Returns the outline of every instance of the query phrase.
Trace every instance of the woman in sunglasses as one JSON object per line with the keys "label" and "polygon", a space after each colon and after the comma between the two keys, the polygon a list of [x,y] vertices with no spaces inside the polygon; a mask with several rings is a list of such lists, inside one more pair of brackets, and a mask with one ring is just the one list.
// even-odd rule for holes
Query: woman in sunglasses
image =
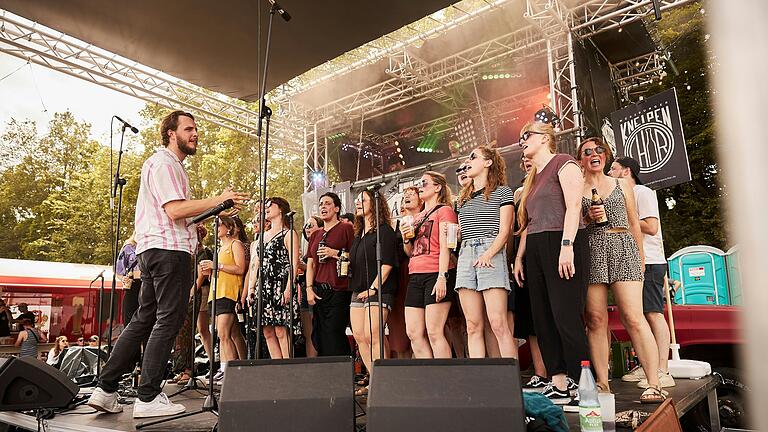
{"label": "woman in sunglasses", "polygon": [[448,248],[446,238],[441,228],[446,223],[457,223],[457,217],[452,208],[452,194],[443,175],[433,171],[427,171],[422,176],[419,183],[419,197],[425,204],[425,209],[415,217],[413,225],[401,225],[400,229],[404,239],[404,251],[410,257],[409,266],[409,279],[405,302],[406,330],[410,341],[415,358],[452,358],[451,348],[445,336],[445,326],[451,305],[455,298],[454,285],[456,275],[455,266]]}
{"label": "woman in sunglasses", "polygon": [[588,346],[582,317],[589,273],[589,246],[581,216],[581,196],[584,182],[580,167],[571,155],[557,154],[554,130],[551,124],[538,121],[525,125],[520,142],[525,157],[531,160],[533,165],[524,183],[517,216],[520,227],[521,240],[515,259],[514,267],[515,279],[520,286],[527,281],[535,330],[545,365],[551,381],[542,392],[555,404],[578,404],[570,395],[570,390],[576,390],[581,371],[580,362],[589,358]]}
{"label": "woman in sunglasses", "polygon": [[313,306],[313,340],[319,356],[351,355],[351,348],[345,332],[349,320],[349,312],[351,293],[348,288],[348,278],[339,276],[337,272],[337,262],[342,250],[349,251],[354,237],[353,225],[339,221],[342,203],[340,198],[334,192],[326,192],[319,199],[319,214],[323,222],[323,228],[313,233],[309,240],[306,278],[307,282],[307,299],[309,304]]}
{"label": "woman in sunglasses", "polygon": [[[642,235],[632,187],[626,180],[613,178],[604,174],[605,165],[612,157],[610,148],[599,138],[588,138],[581,143],[578,150],[578,157],[583,168],[585,181],[582,200],[583,211],[589,223],[587,227],[591,252],[591,263],[586,303],[586,314],[589,343],[598,386],[601,391],[610,392],[608,381],[608,362],[609,352],[607,300],[609,287],[613,293],[623,323],[630,337],[648,381],[649,386],[641,396],[640,401],[644,403],[662,403],[667,397],[659,385],[658,369],[659,365],[658,349],[649,325],[643,316],[642,299],[644,259]],[[603,205],[592,205],[593,189],[603,198]],[[595,222],[606,219],[608,224],[600,226]]]}
{"label": "woman in sunglasses", "polygon": [[[385,198],[380,192],[363,190],[355,201],[355,220],[354,225],[355,237],[350,252],[350,287],[352,291],[352,299],[350,307],[350,324],[364,364],[372,377],[372,362],[379,357],[381,341],[379,337],[379,327],[385,325],[392,307],[397,286],[397,273],[392,270],[397,267],[396,235],[390,224],[390,210]],[[382,265],[380,275],[378,266],[376,252],[377,236],[379,236]],[[361,387],[355,395],[367,395],[368,387]],[[378,201],[379,215],[377,220],[375,210],[376,200]],[[383,322],[378,318],[381,312]],[[385,348],[384,355],[388,357],[387,353]]]}
{"label": "woman in sunglasses", "polygon": [[469,155],[466,161],[469,182],[462,190],[458,204],[459,222],[462,240],[458,261],[456,286],[466,321],[469,357],[484,358],[486,354],[484,330],[486,317],[497,340],[501,357],[517,358],[517,345],[510,330],[507,315],[507,305],[510,288],[506,254],[506,245],[512,224],[513,212],[513,191],[507,184],[505,163],[498,151],[487,146],[477,146]]}

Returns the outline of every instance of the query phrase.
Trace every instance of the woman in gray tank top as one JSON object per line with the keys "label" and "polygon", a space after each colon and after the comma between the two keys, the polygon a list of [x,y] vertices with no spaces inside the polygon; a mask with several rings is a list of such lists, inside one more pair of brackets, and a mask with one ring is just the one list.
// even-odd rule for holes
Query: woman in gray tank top
{"label": "woman in gray tank top", "polygon": [[38,343],[40,339],[40,334],[29,319],[22,320],[23,330],[20,332],[17,340],[14,346],[21,347],[19,357],[30,357],[37,358],[38,352]]}

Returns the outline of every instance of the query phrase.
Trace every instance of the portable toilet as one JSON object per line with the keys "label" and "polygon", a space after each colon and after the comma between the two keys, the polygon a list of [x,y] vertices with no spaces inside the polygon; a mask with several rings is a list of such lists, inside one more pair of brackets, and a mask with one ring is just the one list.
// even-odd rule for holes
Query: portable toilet
{"label": "portable toilet", "polygon": [[669,273],[670,278],[681,282],[681,286],[674,295],[676,304],[730,305],[730,298],[728,294],[728,278],[726,266],[725,253],[718,248],[702,245],[684,247],[668,258]]}
{"label": "portable toilet", "polygon": [[726,252],[726,267],[727,271],[728,287],[730,295],[730,300],[732,305],[742,305],[743,303],[741,283],[740,264],[740,255],[738,245],[735,245]]}

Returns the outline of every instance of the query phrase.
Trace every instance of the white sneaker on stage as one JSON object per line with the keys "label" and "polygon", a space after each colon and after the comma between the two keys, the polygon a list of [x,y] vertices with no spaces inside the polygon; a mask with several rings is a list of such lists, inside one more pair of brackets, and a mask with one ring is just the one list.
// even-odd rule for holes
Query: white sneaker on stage
{"label": "white sneaker on stage", "polygon": [[123,411],[123,406],[119,404],[117,392],[109,393],[98,387],[96,387],[93,392],[87,403],[87,405],[99,411],[109,413],[118,413]]}
{"label": "white sneaker on stage", "polygon": [[179,414],[185,412],[186,408],[180,404],[175,404],[170,401],[165,393],[160,392],[151,402],[142,402],[141,400],[137,399],[134,404],[133,418],[140,418],[164,416]]}

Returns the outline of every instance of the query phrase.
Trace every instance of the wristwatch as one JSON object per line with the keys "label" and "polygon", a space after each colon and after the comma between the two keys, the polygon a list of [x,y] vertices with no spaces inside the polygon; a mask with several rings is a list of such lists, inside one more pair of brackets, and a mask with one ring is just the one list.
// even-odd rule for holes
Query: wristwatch
{"label": "wristwatch", "polygon": [[447,272],[439,272],[438,274],[438,278],[448,279],[449,273],[449,272],[445,271]]}
{"label": "wristwatch", "polygon": [[567,246],[565,247],[572,246],[573,246],[573,242],[569,239],[562,239],[561,246]]}

